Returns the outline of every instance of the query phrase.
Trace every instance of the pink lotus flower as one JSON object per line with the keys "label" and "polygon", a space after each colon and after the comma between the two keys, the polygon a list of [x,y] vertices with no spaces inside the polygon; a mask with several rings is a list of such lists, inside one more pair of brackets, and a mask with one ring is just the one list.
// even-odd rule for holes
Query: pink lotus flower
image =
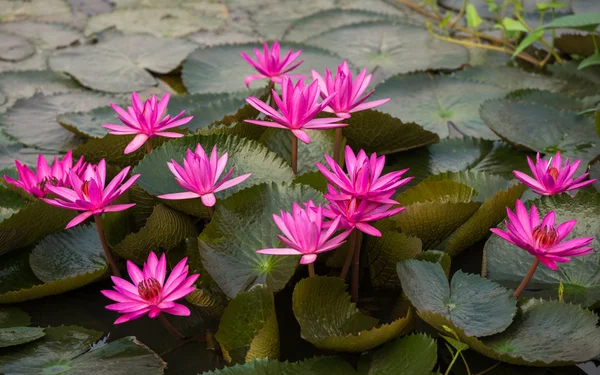
{"label": "pink lotus flower", "polygon": [[184,305],[174,302],[184,297],[195,290],[193,286],[200,274],[195,274],[188,276],[189,267],[186,263],[188,258],[182,259],[173,269],[166,282],[166,257],[163,253],[159,261],[155,253],[151,252],[141,271],[132,261],[127,261],[127,267],[132,283],[112,275],[115,290],[101,290],[102,295],[118,303],[110,304],[105,307],[109,310],[123,314],[113,324],[119,324],[137,319],[147,314],[151,318],[157,318],[160,313],[164,313],[181,316],[190,316],[190,310]]}
{"label": "pink lotus flower", "polygon": [[136,205],[134,204],[123,204],[109,205],[115,200],[124,193],[127,189],[133,185],[140,175],[134,175],[128,181],[121,185],[129,171],[131,167],[127,167],[117,174],[113,180],[107,185],[105,185],[106,173],[106,164],[103,158],[97,166],[89,165],[80,177],[73,170],[69,174],[69,179],[71,188],[47,185],[47,189],[52,193],[59,197],[55,199],[41,198],[47,203],[54,206],[71,210],[84,211],[68,223],[66,230],[82,222],[93,215],[100,215],[105,212],[115,212],[125,210]]}
{"label": "pink lotus flower", "polygon": [[180,186],[189,191],[183,192],[160,195],[159,198],[170,200],[200,198],[203,204],[208,207],[214,206],[216,202],[216,198],[214,193],[221,191],[239,184],[246,180],[251,174],[246,174],[229,180],[234,170],[233,166],[224,178],[217,182],[219,178],[224,170],[228,160],[228,153],[223,154],[219,159],[216,144],[213,148],[210,158],[206,154],[201,144],[197,144],[195,154],[188,149],[182,167],[174,160],[167,162],[168,167],[175,176],[176,181]]}
{"label": "pink lotus flower", "polygon": [[336,96],[323,111],[334,113],[340,117],[349,118],[351,113],[373,108],[384,104],[390,100],[389,98],[364,103],[374,92],[374,90],[369,91],[366,95],[360,97],[366,89],[371,81],[372,75],[366,75],[367,69],[366,68],[361,71],[353,82],[352,72],[350,70],[346,61],[338,67],[335,79],[327,68],[325,71],[325,79],[314,70],[312,70],[312,76],[319,84],[321,96],[324,100],[334,93],[338,93]]}
{"label": "pink lotus flower", "polygon": [[593,237],[576,238],[563,242],[576,224],[576,220],[570,220],[555,227],[555,214],[552,210],[546,215],[540,225],[540,221],[537,208],[533,204],[529,214],[522,201],[516,200],[516,214],[507,208],[508,220],[506,222],[507,232],[493,227],[491,231],[507,241],[527,251],[534,256],[543,264],[553,270],[557,269],[556,262],[570,262],[572,256],[581,256],[591,254],[593,249],[587,246],[593,241]]}
{"label": "pink lotus flower", "polygon": [[72,162],[72,153],[70,149],[60,162],[56,156],[51,168],[46,160],[42,155],[38,155],[37,169],[35,173],[29,169],[26,165],[22,165],[17,159],[15,162],[17,171],[19,175],[19,180],[15,180],[5,174],[4,178],[7,183],[21,188],[37,198],[41,198],[47,195],[49,191],[47,187],[51,185],[61,187],[65,186],[70,187],[70,182],[67,176],[71,170],[78,175],[86,168],[83,155],[73,167]]}
{"label": "pink lotus flower", "polygon": [[317,103],[319,96],[319,88],[316,81],[305,87],[302,79],[299,80],[295,86],[290,78],[284,75],[282,86],[282,95],[281,99],[273,89],[272,95],[281,113],[266,104],[256,97],[250,97],[246,99],[248,103],[258,110],[271,118],[275,122],[256,120],[244,120],[247,122],[258,125],[291,130],[296,137],[305,143],[310,143],[310,138],[304,130],[311,129],[329,129],[347,126],[347,124],[334,123],[344,119],[339,117],[314,119],[315,116],[323,110],[334,97],[334,93],[321,103]]}
{"label": "pink lotus flower", "polygon": [[537,154],[535,166],[531,158],[527,157],[528,163],[533,174],[533,178],[519,171],[513,171],[514,175],[522,182],[531,188],[535,193],[546,196],[563,193],[569,191],[584,187],[593,183],[598,179],[594,179],[583,181],[588,176],[588,172],[574,179],[573,176],[576,172],[582,160],[578,160],[570,164],[568,157],[565,161],[563,167],[560,152],[557,152],[555,156],[549,161],[542,160],[539,153]]}
{"label": "pink lotus flower", "polygon": [[140,148],[148,139],[159,136],[170,138],[177,138],[185,136],[179,133],[164,131],[189,123],[193,118],[193,116],[180,118],[186,111],[181,111],[178,115],[172,118],[168,114],[165,116],[170,97],[169,93],[166,93],[158,102],[155,94],[143,103],[137,93],[133,91],[132,96],[132,106],[127,107],[127,112],[123,109],[115,104],[111,104],[112,108],[117,112],[119,120],[126,126],[111,124],[101,125],[105,128],[111,130],[108,134],[119,135],[128,135],[137,134],[125,149],[123,153],[128,154]]}
{"label": "pink lotus flower", "polygon": [[346,145],[345,156],[347,175],[343,170],[329,155],[325,154],[326,161],[331,169],[331,171],[318,162],[316,164],[323,175],[334,185],[340,190],[341,195],[335,195],[335,199],[347,200],[353,197],[360,199],[367,199],[374,202],[390,204],[397,204],[397,202],[387,198],[390,192],[394,192],[400,187],[408,183],[413,177],[406,178],[402,179],[402,175],[409,169],[394,172],[381,176],[385,163],[385,156],[377,157],[376,153],[371,154],[370,159],[366,154],[364,150],[360,150],[356,157],[354,153],[350,147]]}
{"label": "pink lotus flower", "polygon": [[[275,83],[281,83],[283,75],[299,66],[304,60],[294,63],[294,62],[300,55],[302,51],[300,50],[294,53],[292,49],[290,49],[283,59],[280,59],[280,44],[275,40],[270,51],[267,43],[264,43],[264,51],[262,54],[256,47],[254,50],[256,61],[249,57],[246,53],[242,52],[240,54],[244,60],[254,67],[260,74],[247,76],[245,80],[246,85],[248,88],[251,81],[261,79],[268,78]],[[298,75],[292,75],[290,76],[302,77]]]}
{"label": "pink lotus flower", "polygon": [[270,248],[258,250],[257,253],[275,255],[302,255],[300,263],[305,264],[313,263],[316,259],[318,254],[324,252],[332,250],[340,246],[352,231],[348,230],[332,238],[331,237],[338,228],[341,218],[336,216],[333,221],[327,223],[327,228],[326,230],[323,220],[324,213],[321,205],[315,206],[311,200],[305,204],[304,210],[297,202],[293,204],[292,214],[287,212],[281,211],[280,216],[273,214],[273,219],[278,227],[284,235],[277,236],[281,242],[288,246],[288,248]]}

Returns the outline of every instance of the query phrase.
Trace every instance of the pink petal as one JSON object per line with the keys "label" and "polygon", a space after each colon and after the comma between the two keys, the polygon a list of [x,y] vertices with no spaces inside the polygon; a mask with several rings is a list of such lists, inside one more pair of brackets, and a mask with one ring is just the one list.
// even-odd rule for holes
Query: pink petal
{"label": "pink petal", "polygon": [[232,187],[241,183],[251,176],[251,173],[247,174],[240,176],[224,182],[217,188],[213,192],[218,192],[226,189]]}
{"label": "pink petal", "polygon": [[201,200],[204,205],[208,207],[213,207],[216,203],[216,198],[214,194],[212,193],[207,194],[201,195]]}
{"label": "pink petal", "polygon": [[200,195],[196,193],[192,192],[182,192],[178,193],[173,193],[169,194],[159,195],[158,198],[169,200],[176,200],[189,199],[200,198]]}
{"label": "pink petal", "polygon": [[191,315],[191,313],[189,309],[185,306],[180,304],[175,304],[173,307],[162,310],[164,312],[172,315],[183,316],[187,316]]}
{"label": "pink petal", "polygon": [[124,150],[124,154],[128,154],[138,149],[148,140],[148,136],[144,134],[139,134],[134,137],[134,138],[128,145]]}
{"label": "pink petal", "polygon": [[91,215],[92,217],[92,213],[88,211],[87,211],[83,213],[79,215],[78,215],[68,223],[65,229],[68,229],[77,225],[89,218]]}
{"label": "pink petal", "polygon": [[302,253],[297,250],[290,248],[267,248],[265,249],[258,250],[255,252],[259,254],[276,255],[302,255]]}

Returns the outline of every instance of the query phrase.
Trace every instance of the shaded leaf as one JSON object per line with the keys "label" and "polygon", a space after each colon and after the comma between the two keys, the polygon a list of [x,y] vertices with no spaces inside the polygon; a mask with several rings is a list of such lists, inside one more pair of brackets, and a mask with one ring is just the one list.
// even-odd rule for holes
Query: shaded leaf
{"label": "shaded leaf", "polygon": [[396,264],[401,261],[414,258],[421,253],[422,242],[419,238],[407,236],[406,234],[393,231],[383,231],[381,237],[368,236],[366,242],[366,248],[369,258],[369,269],[372,285],[381,288],[392,288],[399,287],[399,282],[396,271]]}
{"label": "shaded leaf", "polygon": [[35,53],[35,47],[24,37],[17,35],[0,31],[0,58],[1,60],[14,62],[19,61],[31,56]]}
{"label": "shaded leaf", "polygon": [[44,49],[51,50],[70,46],[83,38],[81,32],[70,26],[60,23],[36,22],[29,20],[5,22],[0,23],[0,31],[19,35],[28,39],[39,48]]}
{"label": "shaded leaf", "polygon": [[245,364],[206,372],[201,375],[249,375],[264,374],[293,375],[297,374],[310,375],[351,375],[355,373],[353,368],[349,363],[338,357],[315,357],[299,362],[280,362],[275,360],[265,359],[255,359]]}
{"label": "shaded leaf", "polygon": [[0,348],[24,344],[30,342],[37,340],[45,336],[44,329],[37,327],[12,327],[10,328],[0,328]]}
{"label": "shaded leaf", "polygon": [[368,370],[360,373],[362,375],[395,375],[399,374],[430,375],[437,361],[437,348],[436,341],[425,334],[413,334],[398,339],[388,344],[371,354],[363,355],[359,367],[369,368]]}
{"label": "shaded leaf", "polygon": [[494,85],[512,91],[527,89],[545,90],[554,92],[559,91],[564,87],[566,83],[560,79],[552,77],[526,72],[520,69],[503,66],[497,66],[493,67],[481,66],[461,70],[452,74],[451,77],[459,80],[476,82],[484,84]]}

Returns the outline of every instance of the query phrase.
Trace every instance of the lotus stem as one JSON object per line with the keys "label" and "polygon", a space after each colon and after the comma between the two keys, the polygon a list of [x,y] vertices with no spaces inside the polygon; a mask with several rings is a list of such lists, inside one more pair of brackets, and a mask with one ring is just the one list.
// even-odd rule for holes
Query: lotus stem
{"label": "lotus stem", "polygon": [[356,244],[358,234],[357,230],[353,230],[353,231],[350,235],[348,250],[348,251],[340,276],[341,280],[345,280],[349,271],[352,260],[355,247],[355,242]]}
{"label": "lotus stem", "polygon": [[291,164],[292,168],[294,174],[297,174],[297,168],[298,148],[298,139],[296,136],[292,136],[291,160]]}
{"label": "lotus stem", "polygon": [[94,217],[99,237],[104,250],[105,255],[107,259],[107,261],[110,266],[113,276],[121,277],[120,271],[114,259],[111,251],[109,246],[107,242],[105,233],[101,219],[99,215],[94,215]]}
{"label": "lotus stem", "polygon": [[214,214],[214,206],[207,206],[208,212],[209,215],[211,219],[213,218]]}
{"label": "lotus stem", "polygon": [[341,152],[342,132],[342,128],[336,128],[335,130],[334,151],[334,159],[337,163],[341,164]]}
{"label": "lotus stem", "polygon": [[521,295],[525,289],[529,282],[533,276],[539,264],[539,261],[537,257],[535,257],[534,260],[529,269],[528,272],[518,287],[513,294],[514,298],[518,299]]}
{"label": "lotus stem", "polygon": [[308,269],[309,277],[314,277],[315,275],[314,263],[310,263],[309,265],[308,263]]}
{"label": "lotus stem", "polygon": [[152,150],[152,142],[150,138],[146,141],[145,146],[146,150],[146,154],[150,154]]}
{"label": "lotus stem", "polygon": [[496,363],[490,367],[474,375],[483,375],[491,371],[500,366],[503,362],[498,362]]}
{"label": "lotus stem", "polygon": [[355,246],[353,253],[353,261],[351,283],[351,293],[353,302],[358,302],[359,278],[359,274],[360,268],[359,266],[360,260],[361,240],[359,231],[357,232]]}
{"label": "lotus stem", "polygon": [[180,340],[187,338],[182,334],[174,327],[172,325],[162,313],[161,312],[158,316],[158,317],[160,321],[163,325],[169,332],[172,335],[176,338]]}

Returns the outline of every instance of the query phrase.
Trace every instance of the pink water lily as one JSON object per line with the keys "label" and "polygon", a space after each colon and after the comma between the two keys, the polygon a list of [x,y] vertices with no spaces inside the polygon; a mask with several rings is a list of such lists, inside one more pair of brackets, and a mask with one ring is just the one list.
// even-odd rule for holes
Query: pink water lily
{"label": "pink water lily", "polygon": [[289,130],[299,139],[305,143],[310,143],[310,138],[306,132],[309,129],[329,129],[347,126],[347,124],[336,123],[344,119],[340,117],[324,118],[315,118],[329,103],[335,97],[334,93],[322,102],[318,104],[319,94],[319,90],[318,83],[315,81],[306,87],[302,79],[298,80],[295,86],[289,77],[284,76],[282,86],[282,98],[272,89],[272,96],[279,109],[279,112],[256,97],[250,97],[246,99],[249,104],[272,119],[274,121],[250,120],[244,120],[247,122],[258,125]]}
{"label": "pink water lily", "polygon": [[93,215],[98,216],[105,212],[115,212],[125,210],[136,205],[134,204],[120,204],[110,205],[114,201],[133,185],[140,175],[134,175],[130,179],[123,183],[131,167],[127,167],[117,174],[113,180],[106,186],[106,164],[103,158],[97,166],[89,165],[80,176],[72,170],[69,174],[70,188],[57,186],[47,185],[47,189],[59,198],[54,199],[42,198],[48,204],[58,207],[73,210],[84,211],[67,224],[66,229],[70,228],[82,222]]}
{"label": "pink water lily", "polygon": [[273,220],[283,234],[278,236],[281,242],[289,247],[286,248],[269,248],[258,250],[257,253],[275,255],[302,255],[300,262],[302,264],[308,264],[313,263],[316,259],[318,254],[335,249],[344,243],[346,238],[350,234],[351,230],[346,230],[334,237],[333,236],[338,228],[341,218],[336,217],[325,225],[323,209],[320,205],[315,207],[314,202],[310,201],[304,204],[305,208],[302,208],[298,203],[294,202],[291,214],[284,211],[280,211],[280,216],[273,214]]}
{"label": "pink water lily", "polygon": [[20,179],[16,180],[6,175],[3,176],[6,182],[22,189],[37,198],[45,197],[49,193],[48,186],[69,187],[70,183],[68,176],[72,170],[76,174],[82,173],[86,166],[83,155],[73,166],[72,152],[70,149],[60,161],[55,155],[52,166],[50,166],[42,155],[38,155],[37,167],[35,172],[31,171],[27,166],[22,164],[17,160],[15,160],[16,168]]}
{"label": "pink water lily", "polygon": [[555,211],[549,211],[540,223],[538,211],[535,205],[532,205],[529,213],[521,201],[517,199],[515,213],[507,208],[508,219],[506,223],[506,231],[492,227],[491,231],[507,241],[527,251],[538,259],[543,264],[553,270],[557,269],[556,262],[570,262],[572,256],[581,256],[591,254],[593,250],[589,245],[593,242],[593,237],[576,238],[564,241],[576,224],[576,220],[571,220],[556,226],[555,219]]}
{"label": "pink water lily", "polygon": [[187,264],[187,258],[182,259],[173,269],[166,279],[167,269],[165,253],[160,259],[151,251],[141,271],[132,261],[127,261],[127,269],[132,283],[113,275],[114,290],[101,290],[102,295],[118,303],[110,304],[105,307],[109,310],[123,314],[113,324],[119,324],[134,320],[146,315],[153,319],[163,313],[182,316],[190,316],[190,310],[185,306],[175,302],[191,293],[196,289],[193,285],[200,275],[196,274],[188,276],[189,268]]}
{"label": "pink water lily", "polygon": [[181,111],[178,115],[172,118],[169,114],[165,115],[171,94],[166,93],[159,101],[155,94],[143,103],[137,93],[133,92],[131,97],[132,99],[132,105],[125,110],[115,104],[111,104],[112,108],[117,112],[118,118],[125,126],[113,124],[106,124],[101,126],[112,131],[108,134],[121,135],[136,135],[124,150],[124,154],[128,154],[138,149],[151,138],[160,136],[170,138],[177,138],[185,136],[181,133],[165,131],[186,124],[192,120],[194,116],[182,117],[186,110]]}
{"label": "pink water lily", "polygon": [[594,183],[598,179],[585,180],[589,174],[587,172],[576,178],[573,177],[581,163],[580,159],[570,164],[567,157],[563,165],[560,152],[557,152],[553,158],[547,161],[541,159],[539,152],[536,157],[536,163],[534,164],[531,158],[527,157],[528,163],[533,175],[533,178],[522,172],[518,171],[513,171],[514,175],[522,182],[531,188],[535,193],[546,196],[563,193],[584,187]]}
{"label": "pink water lily", "polygon": [[[282,83],[282,76],[302,64],[304,60],[294,61],[301,55],[302,49],[294,53],[291,48],[283,58],[280,58],[280,46],[278,42],[274,41],[271,50],[266,42],[264,44],[262,54],[256,47],[254,51],[256,62],[244,52],[239,53],[243,59],[256,69],[261,74],[246,76],[245,83],[248,88],[252,81],[267,78],[276,83]],[[299,75],[291,75],[293,76],[300,77]]]}
{"label": "pink water lily", "polygon": [[334,113],[339,117],[348,118],[351,113],[373,108],[384,104],[390,100],[390,98],[383,99],[370,102],[364,102],[374,93],[374,89],[361,97],[370,83],[372,76],[371,74],[366,75],[367,69],[365,68],[359,73],[353,81],[353,75],[346,61],[338,66],[336,74],[334,78],[329,70],[325,69],[324,79],[317,71],[312,70],[312,76],[319,84],[321,96],[324,100],[334,93],[338,93],[335,97],[323,111]]}
{"label": "pink water lily", "polygon": [[232,167],[229,171],[220,181],[218,181],[227,164],[228,158],[228,152],[219,157],[216,145],[213,148],[210,158],[206,154],[201,144],[197,143],[195,153],[188,149],[184,160],[183,167],[174,160],[167,162],[168,167],[174,175],[177,183],[188,192],[173,193],[161,195],[158,198],[174,200],[200,198],[203,204],[208,207],[215,206],[216,200],[215,193],[232,187],[241,183],[251,176],[251,173],[230,179],[235,167]]}

